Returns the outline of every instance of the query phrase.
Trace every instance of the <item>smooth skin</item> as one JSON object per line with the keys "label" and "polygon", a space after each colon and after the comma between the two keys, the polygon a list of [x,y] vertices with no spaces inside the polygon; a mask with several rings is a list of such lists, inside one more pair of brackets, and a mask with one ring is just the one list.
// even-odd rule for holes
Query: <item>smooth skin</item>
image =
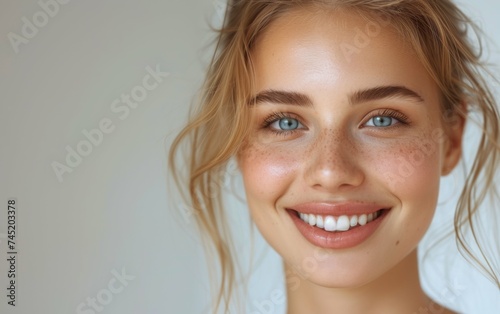
{"label": "smooth skin", "polygon": [[[255,95],[258,102],[252,106],[252,130],[237,158],[244,180],[247,199],[253,220],[270,245],[282,256],[285,264],[289,314],[315,313],[320,314],[342,313],[357,314],[452,313],[426,296],[419,283],[416,247],[428,228],[436,209],[440,177],[450,172],[460,159],[463,121],[454,126],[447,126],[441,119],[439,90],[412,50],[391,27],[379,20],[344,11],[301,10],[290,12],[274,21],[258,40],[251,53],[255,68]],[[297,229],[286,209],[305,202],[345,202],[349,201],[365,202],[388,205],[391,209],[379,228],[364,242],[354,247],[336,250],[319,248],[307,241]],[[369,22],[380,26],[379,32],[372,26],[368,42],[361,41],[357,30],[365,31]],[[373,93],[374,89],[383,90],[383,93]]]}

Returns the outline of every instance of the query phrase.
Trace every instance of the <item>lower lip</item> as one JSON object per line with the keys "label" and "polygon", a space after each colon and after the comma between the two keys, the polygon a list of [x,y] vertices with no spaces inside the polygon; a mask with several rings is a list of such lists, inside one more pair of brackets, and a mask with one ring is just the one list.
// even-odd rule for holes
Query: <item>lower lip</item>
{"label": "lower lip", "polygon": [[357,226],[347,231],[335,232],[330,232],[320,228],[310,225],[299,218],[296,211],[291,210],[287,210],[300,233],[311,243],[316,246],[328,249],[342,249],[354,247],[362,243],[370,237],[375,232],[387,215],[390,210],[383,210],[379,217],[363,226]]}

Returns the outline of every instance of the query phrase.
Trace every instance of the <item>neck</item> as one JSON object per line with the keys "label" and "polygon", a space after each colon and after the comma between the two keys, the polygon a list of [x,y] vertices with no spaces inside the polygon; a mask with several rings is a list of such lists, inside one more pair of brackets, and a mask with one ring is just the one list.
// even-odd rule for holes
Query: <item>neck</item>
{"label": "neck", "polygon": [[[376,314],[380,313],[389,314],[395,313],[402,314],[435,313],[449,313],[446,309],[442,308],[427,297],[421,287],[419,279],[417,255],[415,250],[396,266],[374,281],[360,287],[344,289],[319,286],[305,279],[300,279],[300,284],[292,284],[287,282],[288,304],[288,314],[316,313],[321,314],[349,313],[354,314]],[[286,264],[284,269],[289,270]]]}

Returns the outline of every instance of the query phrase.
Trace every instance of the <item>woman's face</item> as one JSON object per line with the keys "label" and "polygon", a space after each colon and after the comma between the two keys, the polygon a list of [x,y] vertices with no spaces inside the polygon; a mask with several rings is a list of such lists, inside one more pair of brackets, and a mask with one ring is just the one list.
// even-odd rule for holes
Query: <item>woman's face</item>
{"label": "woman's face", "polygon": [[263,235],[290,266],[307,273],[309,280],[322,285],[343,287],[364,285],[395,266],[414,250],[428,227],[435,211],[441,174],[454,167],[460,149],[459,145],[451,145],[441,123],[438,89],[409,46],[383,20],[369,19],[350,13],[314,13],[299,11],[287,14],[274,22],[259,39],[252,52],[255,69],[255,104],[251,105],[252,117],[252,131],[238,157],[244,181],[247,198],[253,219]]}

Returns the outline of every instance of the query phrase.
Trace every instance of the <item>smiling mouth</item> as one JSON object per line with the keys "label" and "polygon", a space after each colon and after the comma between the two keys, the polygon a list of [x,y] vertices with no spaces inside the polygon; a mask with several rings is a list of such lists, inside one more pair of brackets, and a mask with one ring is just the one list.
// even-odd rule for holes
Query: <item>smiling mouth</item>
{"label": "smiling mouth", "polygon": [[388,209],[381,209],[375,212],[367,214],[355,215],[343,215],[339,216],[325,215],[308,214],[300,213],[296,211],[295,214],[303,221],[311,226],[330,232],[343,232],[347,231],[363,226],[372,222],[378,219],[383,215],[384,211],[388,211]]}

